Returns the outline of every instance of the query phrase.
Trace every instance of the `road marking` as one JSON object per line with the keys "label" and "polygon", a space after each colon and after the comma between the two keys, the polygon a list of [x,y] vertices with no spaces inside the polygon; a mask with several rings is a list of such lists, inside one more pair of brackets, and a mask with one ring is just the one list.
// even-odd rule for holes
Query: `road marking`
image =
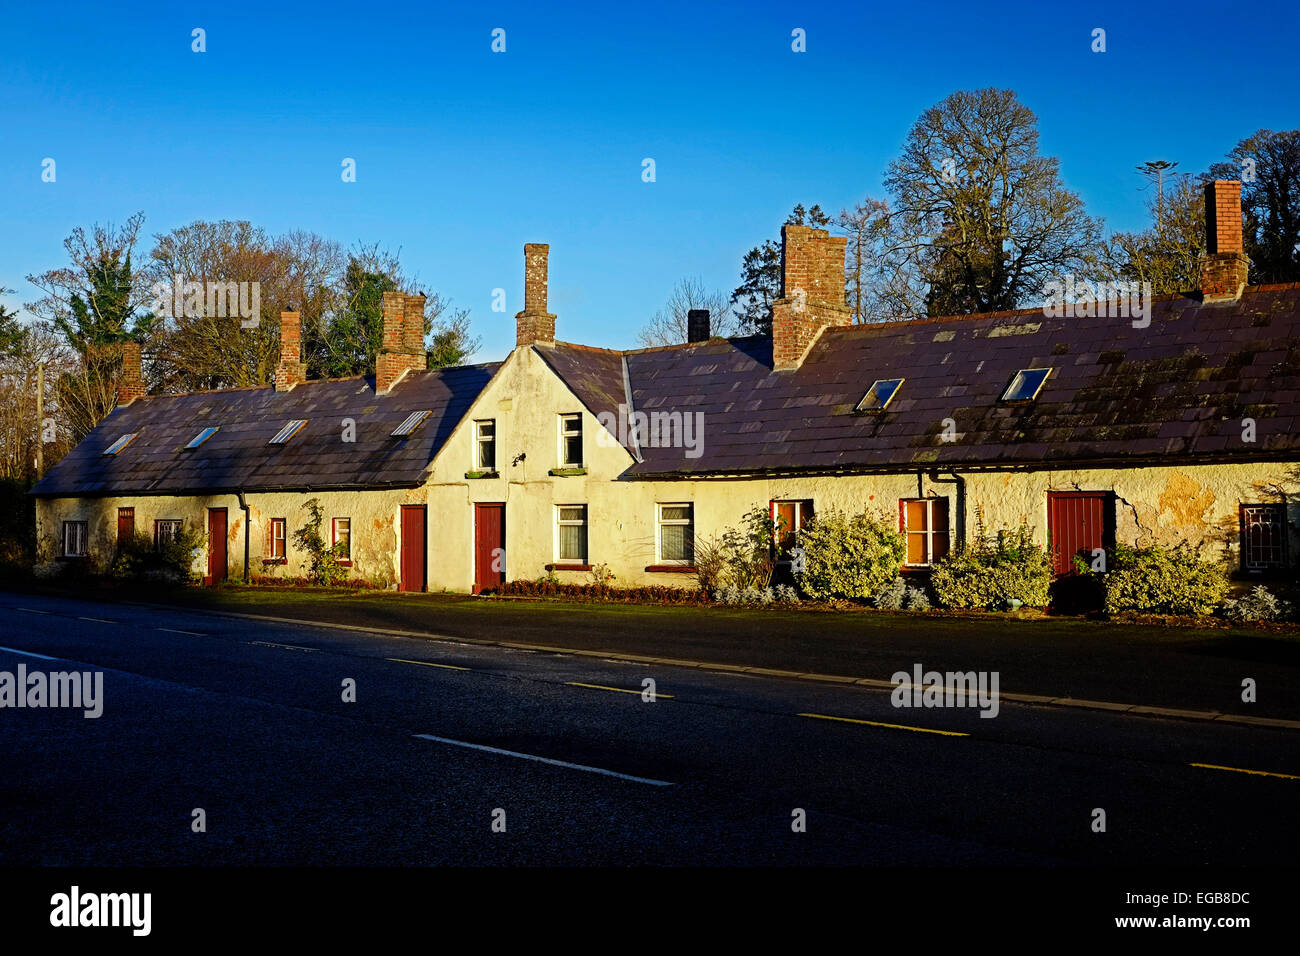
{"label": "road marking", "polygon": [[116,624],[121,623],[115,621],[83,616],[79,616],[78,619],[80,620],[93,622],[107,624]]}
{"label": "road marking", "polygon": [[53,657],[36,653],[5,647],[0,647],[0,651],[5,651],[17,654],[50,661],[63,660],[62,658]]}
{"label": "road marking", "polygon": [[276,648],[310,652],[314,652],[318,650],[317,648],[268,642],[254,641],[243,642],[248,645],[272,647]]}
{"label": "road marking", "polygon": [[519,758],[556,766],[588,772],[655,786],[672,786],[670,782],[624,774],[600,768],[517,752],[426,734],[415,734],[416,738],[507,756]]}
{"label": "road marking", "polygon": [[[620,688],[602,685],[598,685],[578,682],[566,682],[566,686],[571,686],[610,691],[631,694],[641,695],[645,692],[641,690]],[[673,699],[675,695],[671,695],[655,692],[653,696],[658,699]]]}
{"label": "road marking", "polygon": [[802,713],[797,716],[887,728],[905,730],[951,736],[964,737],[971,735],[967,733],[941,730],[865,720],[840,717],[809,713]]}
{"label": "road marking", "polygon": [[432,662],[389,658],[388,661],[407,663],[424,666],[461,671],[467,671],[471,669],[467,667],[458,666]]}
{"label": "road marking", "polygon": [[1300,776],[1280,773],[1255,770],[1200,763],[1191,763],[1190,766],[1209,769],[1213,769],[1236,772],[1240,773],[1294,780],[1300,780]]}
{"label": "road marking", "polygon": [[207,636],[201,632],[197,632],[161,627],[157,627],[156,630],[172,633],[182,634],[192,636]]}
{"label": "road marking", "polygon": [[51,612],[41,610],[18,607],[14,609],[22,612],[49,615]]}

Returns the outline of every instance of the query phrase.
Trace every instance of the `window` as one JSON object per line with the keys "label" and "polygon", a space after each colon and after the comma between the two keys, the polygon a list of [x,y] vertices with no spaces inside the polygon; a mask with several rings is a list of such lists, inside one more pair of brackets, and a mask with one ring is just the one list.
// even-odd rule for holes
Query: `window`
{"label": "window", "polygon": [[78,557],[85,556],[88,552],[88,523],[84,521],[64,521],[63,526],[63,555],[69,557]]}
{"label": "window", "polygon": [[658,504],[658,524],[659,562],[666,564],[690,565],[694,560],[693,543],[693,504]]}
{"label": "window", "polygon": [[193,449],[199,447],[210,438],[219,430],[219,427],[213,427],[205,428],[188,443],[185,447],[187,449]]}
{"label": "window", "polygon": [[1241,548],[1243,569],[1250,572],[1259,572],[1282,569],[1286,566],[1286,533],[1285,506],[1278,504],[1241,505]]}
{"label": "window", "polygon": [[587,564],[587,507],[583,505],[557,505],[557,561],[568,563]]}
{"label": "window", "polygon": [[340,560],[347,561],[351,560],[350,537],[350,518],[333,518],[332,523],[332,546],[336,549],[336,553]]}
{"label": "window", "polygon": [[106,456],[116,455],[130,443],[135,438],[137,433],[129,433],[120,437],[109,446],[103,453]]}
{"label": "window", "polygon": [[475,421],[475,467],[481,471],[495,471],[496,465],[495,420]]}
{"label": "window", "polygon": [[774,525],[775,545],[778,561],[789,561],[791,557],[790,553],[796,542],[796,533],[812,520],[814,512],[812,500],[771,500],[770,505],[770,515]]}
{"label": "window", "polygon": [[562,467],[581,467],[583,463],[582,422],[581,414],[565,414],[560,416],[560,463]]}
{"label": "window", "polygon": [[282,561],[286,559],[286,518],[274,518],[269,521],[268,530],[267,560]]}
{"label": "window", "polygon": [[268,443],[273,444],[284,445],[307,424],[307,420],[292,420],[285,425]]}
{"label": "window", "polygon": [[928,566],[947,556],[949,549],[949,523],[948,500],[945,496],[928,498],[900,500],[900,529],[906,536],[906,554],[904,562],[905,566]]}
{"label": "window", "polygon": [[1022,370],[1018,372],[1002,397],[1003,402],[1029,402],[1035,399],[1051,371],[1051,368]]}
{"label": "window", "polygon": [[431,410],[424,410],[411,413],[392,433],[390,437],[406,438],[422,423],[431,415]]}
{"label": "window", "polygon": [[905,379],[876,380],[856,408],[861,412],[882,412],[897,393]]}
{"label": "window", "polygon": [[179,536],[183,522],[178,519],[163,519],[155,521],[154,536],[155,549],[160,550],[164,545],[175,541]]}

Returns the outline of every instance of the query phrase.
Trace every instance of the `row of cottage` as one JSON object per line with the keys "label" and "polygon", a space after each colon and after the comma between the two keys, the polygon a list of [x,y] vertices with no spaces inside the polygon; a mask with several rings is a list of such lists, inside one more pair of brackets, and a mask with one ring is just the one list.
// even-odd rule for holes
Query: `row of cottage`
{"label": "row of cottage", "polygon": [[127,345],[117,409],[36,485],[38,533],[46,549],[63,558],[105,560],[123,537],[145,531],[161,541],[186,522],[206,531],[205,580],[304,574],[307,557],[292,541],[312,498],[323,508],[326,540],[338,545],[353,576],[405,590],[484,591],[510,578],[590,581],[592,566],[605,565],[620,585],[693,583],[694,541],[736,524],[758,504],[794,530],[825,509],[886,514],[907,535],[907,566],[919,572],[982,529],[1029,527],[1063,573],[1096,548],[1178,542],[1229,553],[1243,575],[1286,570],[1296,537],[1292,500],[1300,457],[1300,287],[1246,285],[1238,182],[1207,185],[1209,251],[1202,288],[1155,300],[1147,323],[1109,316],[1053,317],[1038,309],[854,326],[845,303],[844,240],[812,227],[783,228],[783,295],[775,302],[771,336],[711,338],[707,313],[693,313],[685,345],[622,352],[560,342],[547,303],[548,246],[525,245],[525,308],[517,317],[517,346],[503,362],[429,371],[423,341],[423,297],[384,294],[384,340],[374,377],[307,381],[301,357],[299,315],[284,313],[275,386],[173,395],[145,395],[139,346]]}

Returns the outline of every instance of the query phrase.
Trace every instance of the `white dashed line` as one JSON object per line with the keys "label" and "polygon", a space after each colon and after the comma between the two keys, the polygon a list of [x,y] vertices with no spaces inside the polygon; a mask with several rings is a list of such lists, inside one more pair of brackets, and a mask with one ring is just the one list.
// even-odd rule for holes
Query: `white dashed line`
{"label": "white dashed line", "polygon": [[656,786],[672,786],[671,782],[663,781],[624,774],[604,769],[522,753],[425,734],[415,734],[417,738],[505,756],[515,757],[545,764],[594,773],[625,780]]}

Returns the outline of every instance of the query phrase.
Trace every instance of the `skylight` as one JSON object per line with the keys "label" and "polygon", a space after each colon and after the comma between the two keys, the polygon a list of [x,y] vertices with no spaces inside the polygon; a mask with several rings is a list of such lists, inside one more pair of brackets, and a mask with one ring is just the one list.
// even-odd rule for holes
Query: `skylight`
{"label": "skylight", "polygon": [[109,446],[103,453],[105,455],[115,455],[128,445],[136,436],[137,433],[129,433],[120,437]]}
{"label": "skylight", "polygon": [[1027,369],[1019,371],[1002,397],[1003,402],[1027,402],[1032,401],[1036,398],[1052,369],[1047,367],[1037,369]]}
{"label": "skylight", "polygon": [[285,444],[301,429],[307,424],[307,420],[292,420],[285,425],[268,443],[281,445]]}
{"label": "skylight", "polygon": [[391,437],[407,437],[427,418],[431,415],[431,410],[412,412],[391,434]]}
{"label": "skylight", "polygon": [[856,408],[861,412],[878,412],[883,411],[897,393],[905,379],[876,380]]}
{"label": "skylight", "polygon": [[219,426],[215,427],[209,427],[204,429],[189,442],[185,447],[187,449],[197,448],[210,438],[219,430]]}

